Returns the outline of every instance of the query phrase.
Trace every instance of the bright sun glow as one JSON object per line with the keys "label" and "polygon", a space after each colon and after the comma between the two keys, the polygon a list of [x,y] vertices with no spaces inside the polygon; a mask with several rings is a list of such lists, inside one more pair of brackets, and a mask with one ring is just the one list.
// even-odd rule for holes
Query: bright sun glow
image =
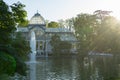
{"label": "bright sun glow", "polygon": [[118,19],[120,20],[120,8],[119,10],[120,7],[119,0],[106,0],[106,4],[107,4],[105,9],[109,8],[107,9],[113,11],[111,14],[112,15]]}
{"label": "bright sun glow", "polygon": [[[33,1],[27,0],[18,0],[21,2],[26,5],[26,6],[25,10],[26,9],[28,13],[28,19],[29,19],[36,13],[37,9],[41,15],[46,19],[49,20],[54,20],[52,21],[56,20],[54,21],[61,19],[65,19],[73,17],[77,15],[77,14],[84,13],[92,13],[97,10],[103,10],[112,11],[114,12],[110,15],[112,15],[116,17],[120,20],[120,3],[119,3],[120,1],[118,0],[31,0]],[[14,2],[18,2],[15,0],[3,0],[9,4],[12,4]]]}

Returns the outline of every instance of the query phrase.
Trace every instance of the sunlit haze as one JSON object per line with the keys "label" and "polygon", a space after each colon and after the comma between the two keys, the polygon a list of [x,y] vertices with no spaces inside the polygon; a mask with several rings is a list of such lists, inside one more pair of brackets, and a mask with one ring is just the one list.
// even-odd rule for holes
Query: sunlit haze
{"label": "sunlit haze", "polygon": [[[96,10],[103,10],[112,11],[114,12],[110,15],[112,15],[118,18],[119,20],[120,18],[120,5],[119,0],[18,0],[19,1],[24,4],[26,5],[25,10],[26,10],[28,15],[28,19],[30,19],[37,11],[38,9],[38,11],[46,20],[55,21],[62,19],[65,19],[74,17],[78,14],[83,13],[91,13],[91,14]],[[7,4],[11,5],[13,3],[17,2],[17,0],[9,0],[4,0]]]}

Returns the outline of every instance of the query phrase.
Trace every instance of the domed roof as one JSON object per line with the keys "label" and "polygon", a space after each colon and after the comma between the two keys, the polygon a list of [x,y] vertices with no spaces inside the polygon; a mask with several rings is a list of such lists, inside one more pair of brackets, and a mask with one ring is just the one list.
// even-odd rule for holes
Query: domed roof
{"label": "domed roof", "polygon": [[36,13],[31,19],[29,23],[30,24],[45,24],[45,21],[43,17],[38,13]]}

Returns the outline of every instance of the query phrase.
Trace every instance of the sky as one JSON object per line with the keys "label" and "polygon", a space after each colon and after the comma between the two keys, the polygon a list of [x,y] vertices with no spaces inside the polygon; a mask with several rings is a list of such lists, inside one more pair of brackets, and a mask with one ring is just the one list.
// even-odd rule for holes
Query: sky
{"label": "sky", "polygon": [[103,10],[112,11],[112,12],[111,16],[112,15],[118,18],[119,20],[120,18],[120,5],[119,0],[3,0],[9,5],[10,5],[19,1],[21,2],[21,3],[26,5],[25,9],[27,12],[27,18],[29,21],[31,17],[38,11],[41,15],[42,16],[46,19],[45,20],[53,21],[57,21],[61,19],[63,19],[63,20],[71,18],[76,16],[81,13],[88,13],[92,14],[94,11],[99,10]]}

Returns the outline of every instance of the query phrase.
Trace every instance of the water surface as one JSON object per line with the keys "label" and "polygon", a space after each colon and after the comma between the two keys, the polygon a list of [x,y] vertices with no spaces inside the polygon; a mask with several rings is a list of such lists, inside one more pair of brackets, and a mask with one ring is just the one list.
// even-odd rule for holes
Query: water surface
{"label": "water surface", "polygon": [[37,59],[37,63],[33,65],[36,67],[36,80],[116,80],[113,78],[117,78],[120,77],[120,69],[119,64],[120,64],[117,58],[113,59],[112,57],[91,57],[89,58],[87,57],[82,60],[83,59],[76,57],[78,58],[74,57],[65,57],[63,58],[47,58],[49,59],[43,58]]}

